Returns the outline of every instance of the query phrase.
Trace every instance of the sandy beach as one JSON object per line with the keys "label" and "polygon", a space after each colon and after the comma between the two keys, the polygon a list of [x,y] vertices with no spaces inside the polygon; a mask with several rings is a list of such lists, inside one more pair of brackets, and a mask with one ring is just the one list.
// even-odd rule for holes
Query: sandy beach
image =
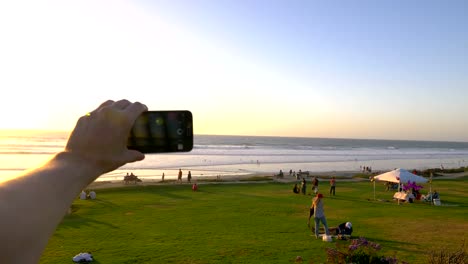
{"label": "sandy beach", "polygon": [[[178,183],[177,181],[172,179],[163,181],[160,179],[145,179],[143,178],[141,182],[126,184],[123,180],[101,181],[95,181],[88,186],[88,189],[100,189],[111,188],[126,187],[138,185],[141,186],[174,184],[183,184],[190,185],[195,182],[198,184],[204,184],[208,183],[213,184],[238,183],[248,183],[269,182],[273,181],[282,182],[295,182],[299,181],[295,177],[286,175],[282,178],[276,177],[274,175],[256,174],[251,174],[247,175],[224,175],[218,179],[215,177],[198,177],[189,183],[184,175],[182,183]],[[333,172],[327,173],[318,173],[314,174],[312,173],[306,178],[311,178],[315,175],[320,175],[322,179],[340,175],[340,178],[347,178],[349,181],[356,172],[343,172],[339,173]]]}
{"label": "sandy beach", "polygon": [[[274,182],[291,183],[300,182],[296,178],[287,174],[282,178],[271,175],[252,174],[250,175],[225,175],[221,178],[217,179],[214,177],[199,177],[191,182],[188,182],[184,176],[182,183],[179,183],[175,180],[170,179],[163,182],[163,181],[155,179],[142,179],[142,181],[137,183],[124,183],[123,178],[122,180],[104,181],[96,181],[90,184],[87,188],[88,190],[95,189],[119,188],[122,187],[141,186],[164,185],[175,184],[190,185],[195,182],[198,184],[218,184],[241,183],[255,183]],[[322,172],[310,173],[306,180],[309,181],[315,176],[317,176],[319,180],[328,184],[328,180],[333,176],[336,177],[336,182],[345,181],[369,181],[369,179],[362,177],[353,177],[360,172],[358,171],[344,171],[340,172],[333,171],[329,172]],[[436,177],[436,179],[454,179],[466,176],[468,176],[468,172],[462,172],[460,173],[442,173],[441,176]],[[375,174],[369,174],[370,176]]]}

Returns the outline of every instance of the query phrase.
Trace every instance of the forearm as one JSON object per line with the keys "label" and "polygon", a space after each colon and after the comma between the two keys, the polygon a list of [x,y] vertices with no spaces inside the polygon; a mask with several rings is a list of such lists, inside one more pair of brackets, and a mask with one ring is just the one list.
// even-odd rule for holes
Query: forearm
{"label": "forearm", "polygon": [[126,164],[144,159],[144,154],[138,151],[127,149],[126,144],[132,125],[140,114],[148,109],[139,102],[131,103],[127,100],[120,100],[116,102],[108,100],[93,111],[79,118],[77,123],[69,138],[64,151],[53,157],[48,163],[13,180],[0,184],[0,254],[2,263],[37,263],[48,240],[78,193],[99,176]]}
{"label": "forearm", "polygon": [[[48,163],[40,168],[27,172],[23,175],[13,180],[0,184],[0,214],[2,218],[2,225],[10,228],[0,228],[1,246],[4,250],[2,256],[7,263],[36,263],[50,236],[54,231],[78,193],[102,173],[97,166],[91,164],[82,158],[74,156],[69,153],[63,152],[53,157]],[[23,252],[24,248],[31,249]]]}

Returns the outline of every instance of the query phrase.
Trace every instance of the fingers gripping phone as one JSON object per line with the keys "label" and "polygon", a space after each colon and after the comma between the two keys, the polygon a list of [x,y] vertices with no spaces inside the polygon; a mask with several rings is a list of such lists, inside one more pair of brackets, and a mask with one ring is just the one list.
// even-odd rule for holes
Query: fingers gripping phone
{"label": "fingers gripping phone", "polygon": [[127,144],[128,149],[138,150],[143,153],[156,153],[179,152],[187,152],[192,150],[193,146],[193,121],[192,112],[185,110],[178,110],[176,111],[151,111],[143,112],[136,120],[131,130]]}

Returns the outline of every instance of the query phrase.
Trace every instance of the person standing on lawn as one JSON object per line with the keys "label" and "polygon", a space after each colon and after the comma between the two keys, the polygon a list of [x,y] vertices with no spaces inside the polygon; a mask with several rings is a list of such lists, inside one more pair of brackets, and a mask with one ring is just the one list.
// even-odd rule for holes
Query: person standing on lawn
{"label": "person standing on lawn", "polygon": [[335,196],[335,192],[336,182],[335,177],[333,176],[330,181],[330,193],[328,194],[332,195],[333,192],[333,196]]}
{"label": "person standing on lawn", "polygon": [[312,191],[315,193],[313,194],[317,194],[319,190],[318,189],[319,180],[318,180],[317,176],[314,176],[314,178],[312,182],[313,186],[312,184]]}
{"label": "person standing on lawn", "polygon": [[[324,225],[324,229],[327,236],[330,235],[326,219],[324,212],[323,203],[323,195],[319,192],[313,199],[311,209],[313,208],[315,227],[315,237],[319,239],[319,233],[320,221]],[[309,227],[310,225],[310,218],[309,216],[308,225]]]}

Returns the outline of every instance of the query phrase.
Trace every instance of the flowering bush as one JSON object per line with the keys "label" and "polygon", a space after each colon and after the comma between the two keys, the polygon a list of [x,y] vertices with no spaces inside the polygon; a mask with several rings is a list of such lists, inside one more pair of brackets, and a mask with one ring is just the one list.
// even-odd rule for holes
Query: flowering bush
{"label": "flowering bush", "polygon": [[403,190],[405,191],[413,189],[416,191],[418,191],[422,189],[423,187],[424,186],[418,185],[414,182],[412,182],[408,181],[407,183],[402,185]]}
{"label": "flowering bush", "polygon": [[336,248],[327,248],[327,263],[370,263],[395,264],[400,263],[396,257],[379,256],[377,253],[381,248],[380,244],[369,241],[361,236],[359,239],[352,239],[349,245],[340,244],[336,243]]}

